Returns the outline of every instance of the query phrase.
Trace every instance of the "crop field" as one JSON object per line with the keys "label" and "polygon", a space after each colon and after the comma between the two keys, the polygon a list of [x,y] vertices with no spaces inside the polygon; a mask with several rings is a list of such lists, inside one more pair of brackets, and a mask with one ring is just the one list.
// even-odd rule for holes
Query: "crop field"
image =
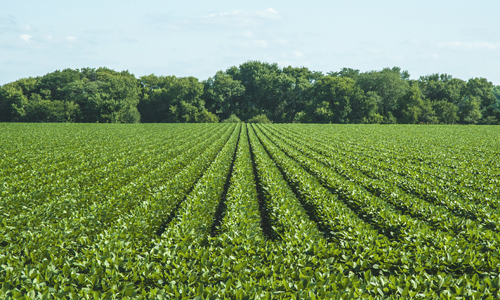
{"label": "crop field", "polygon": [[498,299],[500,295],[500,127],[490,126],[323,125],[307,124],[156,124],[120,125],[104,124],[0,124],[0,299],[402,299]]}

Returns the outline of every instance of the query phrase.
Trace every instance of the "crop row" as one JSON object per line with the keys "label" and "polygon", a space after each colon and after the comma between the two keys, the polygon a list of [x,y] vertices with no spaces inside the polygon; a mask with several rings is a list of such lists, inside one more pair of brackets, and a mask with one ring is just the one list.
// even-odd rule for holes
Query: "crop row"
{"label": "crop row", "polygon": [[[0,148],[0,166],[10,166],[0,173],[6,184],[1,187],[0,207],[5,211],[0,217],[0,297],[7,299],[364,299],[437,298],[492,299],[500,297],[500,233],[493,180],[498,174],[497,165],[477,166],[459,160],[471,158],[476,164],[485,164],[497,151],[490,142],[467,141],[466,145],[444,144],[441,132],[410,127],[308,125],[180,124],[99,127],[92,123],[61,128],[54,125],[44,125],[41,130],[29,124],[16,124],[6,128]],[[455,188],[443,181],[462,169],[465,175],[451,180],[462,180],[480,170],[482,187],[473,187],[468,183]],[[385,145],[378,141],[376,149],[369,143],[385,134],[395,138]],[[422,143],[415,147],[421,150],[401,151],[411,144],[411,138]],[[457,130],[470,139],[474,135],[461,127]],[[22,156],[12,158],[15,149],[23,149]]]}

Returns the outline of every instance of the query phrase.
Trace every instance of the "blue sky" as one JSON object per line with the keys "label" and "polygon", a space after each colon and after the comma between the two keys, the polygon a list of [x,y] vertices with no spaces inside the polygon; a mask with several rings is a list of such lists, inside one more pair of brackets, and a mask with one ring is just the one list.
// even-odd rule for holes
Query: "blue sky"
{"label": "blue sky", "polygon": [[348,67],[365,71],[397,66],[409,71],[412,78],[434,73],[448,73],[458,78],[485,77],[500,86],[500,0],[461,1],[427,1],[386,0],[318,1],[313,2],[299,1],[164,1],[150,0],[94,1],[35,1],[19,0],[2,2],[0,13],[0,85],[23,77],[40,76],[58,69],[106,66],[119,71],[128,70],[137,76],[152,74],[161,75],[194,76],[202,80],[214,75],[216,71],[251,60],[275,62],[282,66],[305,66],[313,70],[326,72]]}

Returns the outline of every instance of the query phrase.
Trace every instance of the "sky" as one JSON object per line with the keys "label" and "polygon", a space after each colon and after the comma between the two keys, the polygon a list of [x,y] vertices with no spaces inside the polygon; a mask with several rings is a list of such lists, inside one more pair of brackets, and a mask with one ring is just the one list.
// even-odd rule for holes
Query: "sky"
{"label": "sky", "polygon": [[475,77],[483,77],[500,86],[500,0],[430,0],[411,1],[405,0],[291,1],[243,1],[215,0],[211,1],[135,0],[38,1],[16,0],[2,3],[0,11],[0,86],[21,78],[41,76],[64,68],[106,67],[119,71],[128,70],[138,77],[151,74],[159,75],[192,76],[204,80],[221,70],[252,60],[276,63],[280,66],[307,67],[312,70],[326,72],[339,70],[344,67],[358,69],[362,72],[396,66],[409,71],[412,79],[435,73],[446,73],[465,80]]}

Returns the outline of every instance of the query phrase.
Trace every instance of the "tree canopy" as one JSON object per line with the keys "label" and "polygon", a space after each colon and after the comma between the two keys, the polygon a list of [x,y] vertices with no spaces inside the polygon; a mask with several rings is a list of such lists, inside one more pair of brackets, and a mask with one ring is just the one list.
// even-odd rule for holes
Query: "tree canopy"
{"label": "tree canopy", "polygon": [[106,123],[171,122],[241,122],[266,122],[283,123],[287,122],[336,123],[382,123],[427,124],[500,124],[500,86],[495,86],[485,78],[472,78],[466,81],[447,74],[430,74],[411,81],[409,73],[398,67],[363,72],[359,70],[347,68],[325,74],[302,67],[280,67],[275,63],[248,61],[240,65],[216,72],[214,76],[202,81],[194,77],[159,76],[152,74],[137,78],[127,71],[118,72],[107,68],[90,68],[58,70],[40,77],[23,78],[0,87],[0,122],[95,122]]}

